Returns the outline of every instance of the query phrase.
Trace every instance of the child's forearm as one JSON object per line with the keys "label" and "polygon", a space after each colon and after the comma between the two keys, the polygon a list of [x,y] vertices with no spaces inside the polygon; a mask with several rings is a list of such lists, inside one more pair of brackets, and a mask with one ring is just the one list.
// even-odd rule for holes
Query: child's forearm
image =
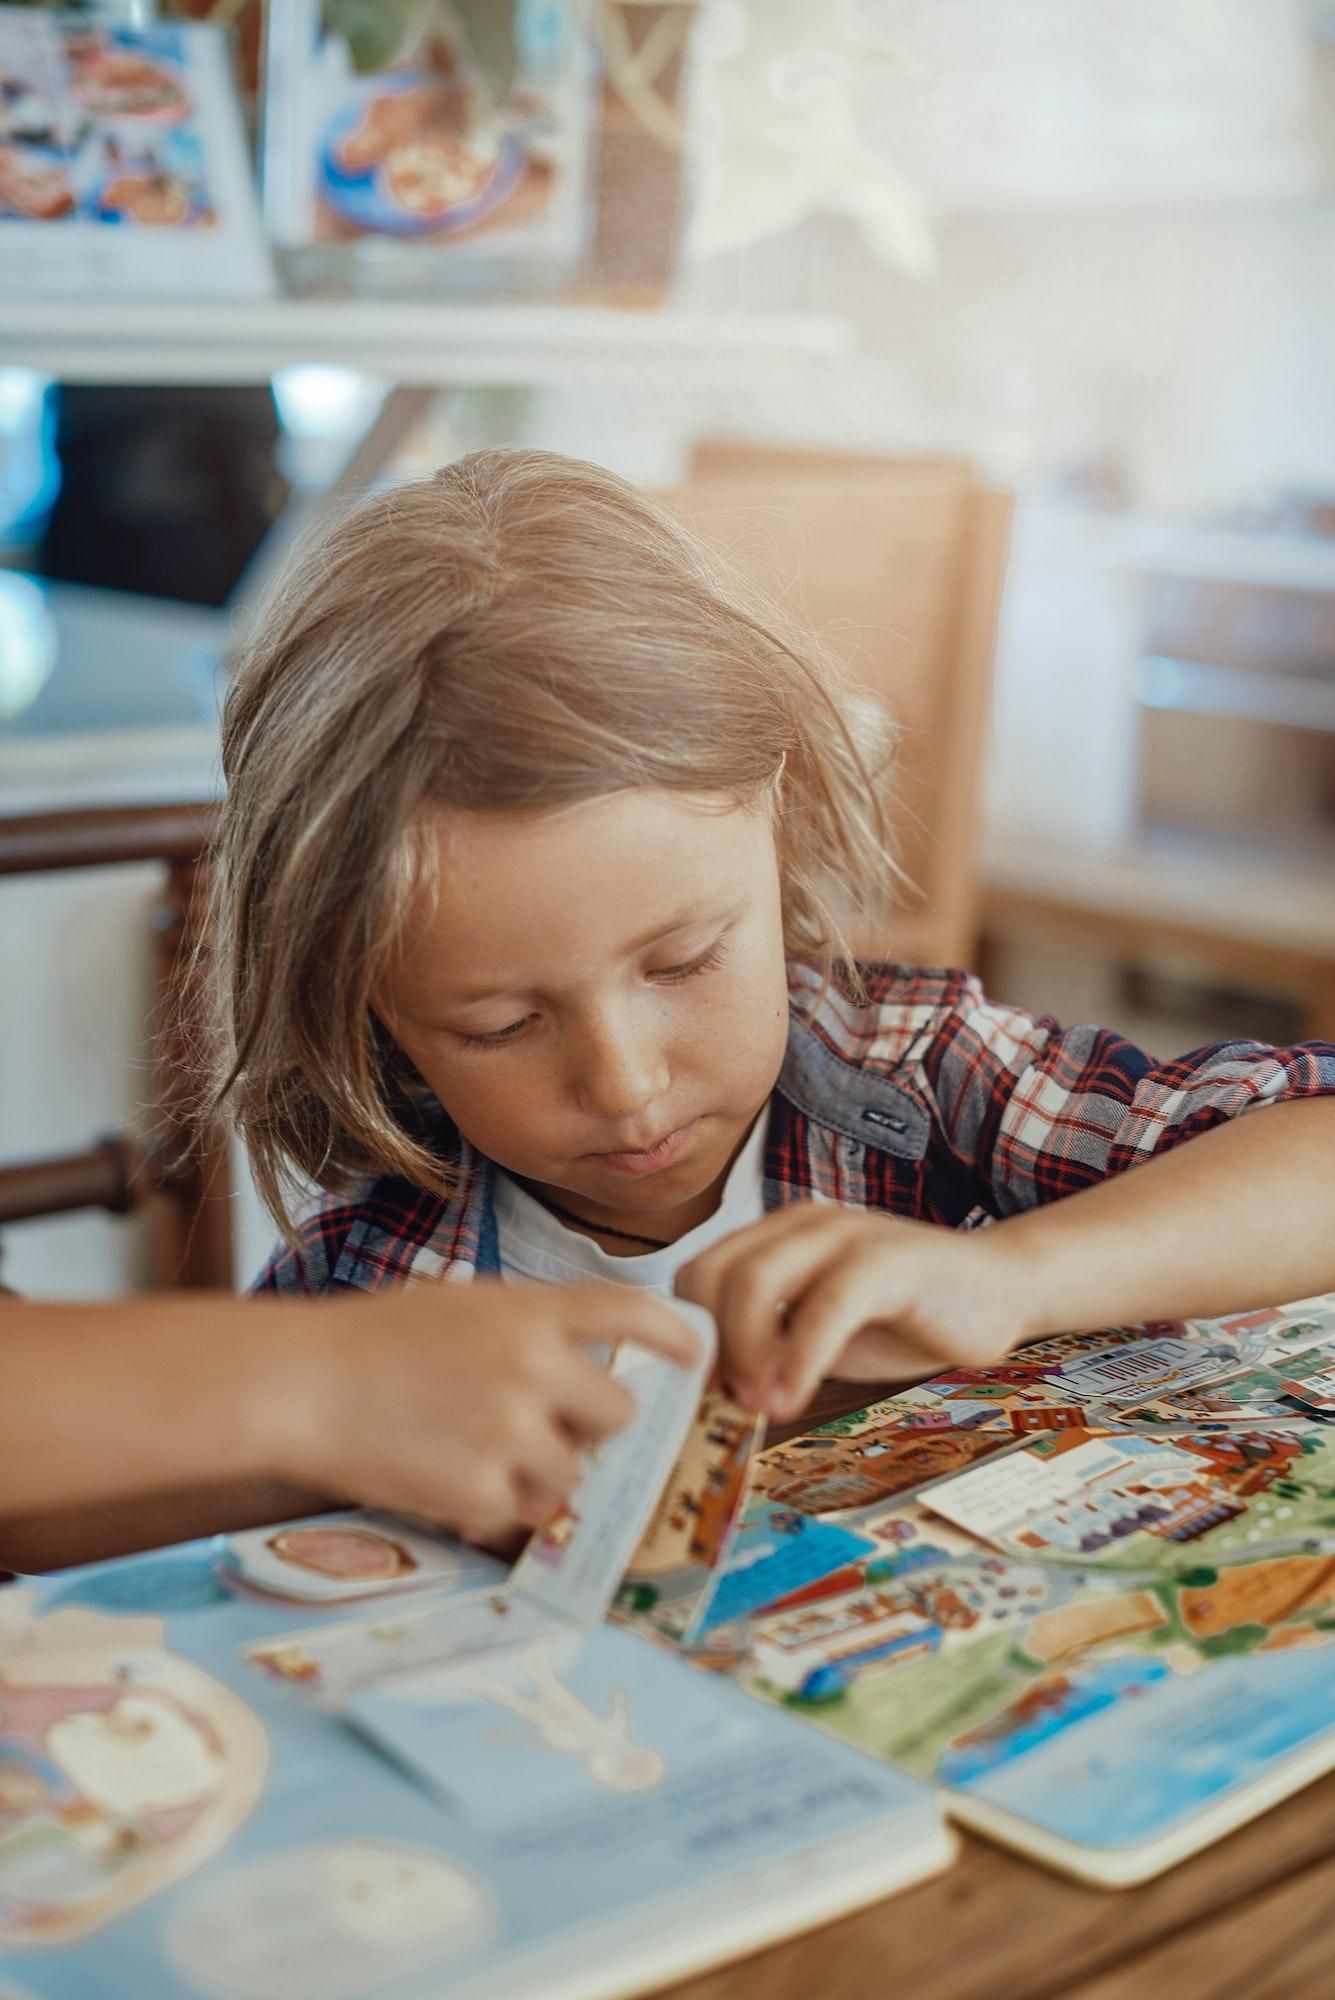
{"label": "child's forearm", "polygon": [[1320,1099],[1267,1105],[1197,1137],[1124,1175],[1008,1221],[985,1236],[1019,1301],[1028,1339],[1071,1328],[1126,1323],[1148,1318],[1212,1317],[1335,1288],[1335,1100]]}
{"label": "child's forearm", "polygon": [[285,1440],[299,1436],[300,1411],[293,1411],[291,1303],[244,1302],[223,1296],[167,1296],[106,1306],[6,1303],[0,1312],[0,1566],[40,1569],[301,1511],[315,1496],[286,1480],[298,1468]]}
{"label": "child's forearm", "polygon": [[0,1520],[0,1571],[35,1574],[124,1555],[218,1533],[231,1532],[327,1510],[339,1503],[327,1496],[281,1481],[240,1481],[173,1489],[97,1503],[58,1508]]}

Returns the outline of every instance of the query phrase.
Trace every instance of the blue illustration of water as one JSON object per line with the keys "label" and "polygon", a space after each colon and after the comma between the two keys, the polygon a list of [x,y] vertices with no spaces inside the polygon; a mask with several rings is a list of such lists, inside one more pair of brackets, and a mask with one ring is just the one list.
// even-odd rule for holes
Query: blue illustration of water
{"label": "blue illustration of water", "polygon": [[1081,1711],[1031,1733],[1023,1744],[1012,1738],[1010,1756],[947,1780],[1067,1840],[1096,1849],[1131,1846],[1160,1835],[1303,1750],[1335,1745],[1335,1660],[1325,1647],[1218,1660],[1189,1678],[1165,1673],[1126,1688],[1126,1698],[1087,1703],[1082,1699],[1089,1677],[1080,1674]]}
{"label": "blue illustration of water", "polygon": [[218,1578],[215,1559],[223,1545],[222,1536],[110,1565],[77,1571],[67,1583],[58,1583],[42,1594],[47,1609],[70,1603],[117,1611],[167,1614],[193,1610],[228,1600],[229,1595]]}
{"label": "blue illustration of water", "polygon": [[1025,1755],[1076,1724],[1119,1703],[1148,1684],[1164,1678],[1169,1670],[1159,1661],[1146,1658],[1112,1660],[1070,1677],[1068,1689],[1055,1697],[1052,1703],[1003,1735],[946,1754],[937,1772],[941,1783],[967,1787],[986,1774]]}
{"label": "blue illustration of water", "polygon": [[724,1574],[720,1577],[700,1630],[705,1632],[743,1617],[755,1615],[781,1598],[817,1582],[874,1551],[876,1545],[867,1538],[839,1525],[806,1517],[788,1517],[783,1510],[770,1510],[743,1523]]}

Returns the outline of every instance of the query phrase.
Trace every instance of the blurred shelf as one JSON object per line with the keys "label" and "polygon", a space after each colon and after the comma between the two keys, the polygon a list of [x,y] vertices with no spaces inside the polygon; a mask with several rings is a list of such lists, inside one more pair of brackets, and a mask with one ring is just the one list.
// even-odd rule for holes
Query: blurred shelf
{"label": "blurred shelf", "polygon": [[1134,575],[1335,594],[1335,537],[1227,528],[1135,512],[1102,513],[1040,501],[1017,512],[1017,546],[1027,560],[1040,564],[1074,565],[1117,570]]}
{"label": "blurred shelf", "polygon": [[170,804],[220,796],[222,788],[216,728],[172,724],[164,727],[74,732],[59,738],[0,738],[0,815],[80,809],[97,805]]}
{"label": "blurred shelf", "polygon": [[426,386],[587,383],[603,369],[631,369],[637,380],[740,379],[848,354],[854,345],[851,323],[836,313],[718,314],[560,303],[484,305],[307,298],[252,302],[100,301],[82,298],[0,300],[0,365],[24,366],[66,381],[215,384],[264,380],[281,367],[305,363],[346,366],[395,383]]}
{"label": "blurred shelf", "polygon": [[1150,653],[1138,661],[1134,681],[1136,698],[1145,708],[1220,717],[1321,733],[1335,733],[1335,678],[1280,670],[1253,669]]}
{"label": "blurred shelf", "polygon": [[1335,538],[1202,527],[1158,521],[1137,522],[1128,538],[1128,563],[1148,575],[1204,581],[1218,581],[1301,591],[1335,592]]}
{"label": "blurred shelf", "polygon": [[1286,843],[1258,838],[1158,830],[1125,849],[1105,851],[1064,846],[1054,841],[994,836],[988,843],[984,874],[984,923],[998,932],[1022,929],[1027,923],[1077,924],[1082,917],[1111,938],[1131,943],[1150,932],[1185,945],[1219,944],[1315,963],[1335,963],[1335,838]]}

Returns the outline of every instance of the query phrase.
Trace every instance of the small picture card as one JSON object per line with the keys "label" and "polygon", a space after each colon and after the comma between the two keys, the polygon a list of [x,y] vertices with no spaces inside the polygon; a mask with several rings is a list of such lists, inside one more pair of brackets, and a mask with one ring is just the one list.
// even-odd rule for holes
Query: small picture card
{"label": "small picture card", "polygon": [[289,1601],[330,1605],[357,1599],[451,1585],[458,1580],[467,1551],[414,1529],[389,1516],[351,1510],[244,1532],[227,1538],[222,1558],[223,1568],[253,1590]]}
{"label": "small picture card", "polygon": [[79,16],[0,5],[0,295],[71,294],[203,298],[271,295],[273,276],[222,33],[205,25],[154,22],[137,29]]}

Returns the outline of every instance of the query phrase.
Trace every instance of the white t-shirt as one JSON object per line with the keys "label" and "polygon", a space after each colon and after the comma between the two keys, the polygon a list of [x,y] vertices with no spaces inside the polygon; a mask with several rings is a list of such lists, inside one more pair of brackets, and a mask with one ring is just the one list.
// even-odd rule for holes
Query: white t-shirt
{"label": "white t-shirt", "polygon": [[730,1171],[716,1212],[671,1245],[641,1255],[613,1256],[591,1239],[565,1225],[502,1171],[497,1174],[495,1204],[501,1276],[565,1283],[599,1280],[637,1285],[671,1298],[676,1271],[705,1249],[740,1228],[760,1219],[763,1213],[763,1175],[767,1117],[762,1110]]}

